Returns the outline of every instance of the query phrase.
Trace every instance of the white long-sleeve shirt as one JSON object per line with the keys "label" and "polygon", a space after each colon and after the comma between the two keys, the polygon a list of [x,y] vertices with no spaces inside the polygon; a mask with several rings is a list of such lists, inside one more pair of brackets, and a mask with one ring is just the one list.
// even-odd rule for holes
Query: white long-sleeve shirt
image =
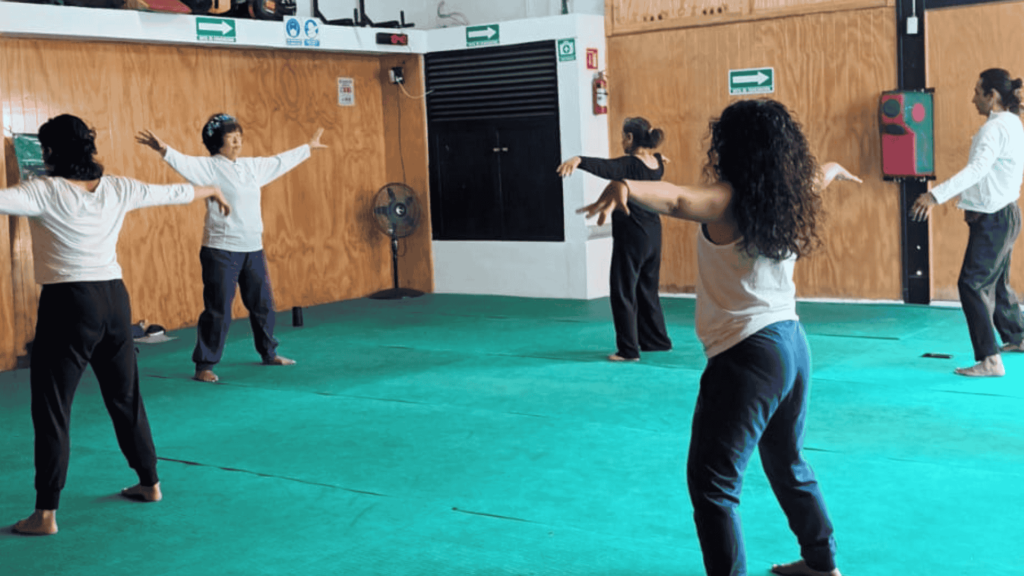
{"label": "white long-sleeve shirt", "polygon": [[47,284],[116,280],[122,278],[122,271],[117,261],[116,246],[126,213],[134,209],[167,204],[186,204],[194,200],[194,187],[188,184],[153,185],[118,176],[103,176],[94,192],[89,192],[59,177],[48,177],[29,180],[11,188],[0,190],[0,214],[30,217],[36,283]]}
{"label": "white long-sleeve shirt", "polygon": [[211,157],[200,157],[186,156],[168,146],[164,159],[180,175],[193,184],[219,187],[232,209],[230,215],[225,216],[216,208],[208,208],[204,227],[203,246],[216,249],[237,252],[253,252],[263,249],[262,239],[263,227],[261,208],[261,187],[273,181],[310,157],[310,148],[307,144],[272,157],[240,158],[233,161],[219,154]]}
{"label": "white long-sleeve shirt", "polygon": [[950,179],[931,189],[931,193],[940,204],[960,194],[959,208],[980,213],[994,213],[1018,199],[1024,175],[1024,128],[1019,117],[1011,112],[991,112],[988,119],[973,138],[967,166]]}

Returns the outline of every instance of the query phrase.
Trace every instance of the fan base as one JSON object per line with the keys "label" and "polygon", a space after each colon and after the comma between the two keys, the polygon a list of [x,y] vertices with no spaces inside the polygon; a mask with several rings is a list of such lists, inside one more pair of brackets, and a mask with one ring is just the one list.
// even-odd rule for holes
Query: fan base
{"label": "fan base", "polygon": [[379,291],[373,294],[369,295],[369,299],[384,299],[391,300],[407,298],[412,298],[421,296],[425,293],[414,289],[406,288],[392,288]]}

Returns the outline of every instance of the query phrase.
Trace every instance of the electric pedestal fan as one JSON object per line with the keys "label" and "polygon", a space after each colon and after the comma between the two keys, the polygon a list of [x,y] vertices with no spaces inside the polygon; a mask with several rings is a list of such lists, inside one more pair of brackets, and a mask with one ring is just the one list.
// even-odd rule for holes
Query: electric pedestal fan
{"label": "electric pedestal fan", "polygon": [[420,206],[411,188],[401,183],[390,183],[381,188],[374,197],[372,211],[374,219],[380,230],[391,238],[393,288],[379,291],[368,296],[373,299],[397,299],[422,296],[423,292],[408,288],[400,288],[398,280],[398,240],[412,234],[418,225],[420,216]]}

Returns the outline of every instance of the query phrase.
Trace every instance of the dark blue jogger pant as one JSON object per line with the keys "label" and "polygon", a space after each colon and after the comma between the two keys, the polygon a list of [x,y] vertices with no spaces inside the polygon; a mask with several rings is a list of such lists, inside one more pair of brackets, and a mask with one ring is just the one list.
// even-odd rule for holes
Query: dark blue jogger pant
{"label": "dark blue jogger pant", "polygon": [[832,527],[813,471],[801,456],[810,388],[810,353],[802,326],[795,320],[770,325],[719,355],[710,358],[702,376],[693,422],[687,469],[687,480],[706,570],[709,576],[742,576],[746,574],[745,556],[738,510],[744,471],[755,447],[759,447],[762,464],[775,494],[801,547],[801,554],[809,566],[817,570],[828,571],[834,568],[835,545]]}

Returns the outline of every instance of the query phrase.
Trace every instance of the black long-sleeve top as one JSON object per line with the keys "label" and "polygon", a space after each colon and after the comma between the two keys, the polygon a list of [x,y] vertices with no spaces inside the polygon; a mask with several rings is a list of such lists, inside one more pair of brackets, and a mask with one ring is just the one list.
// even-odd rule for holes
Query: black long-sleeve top
{"label": "black long-sleeve top", "polygon": [[[650,169],[642,160],[635,156],[624,156],[613,159],[605,159],[581,156],[578,168],[586,171],[598,177],[611,180],[660,181],[664,174],[664,163],[661,155],[656,152],[655,157],[658,162],[658,169]],[[628,203],[631,216],[639,223],[646,223],[656,221],[660,224],[660,218],[657,213],[648,208],[630,200]],[[620,213],[616,211],[613,218]]]}

